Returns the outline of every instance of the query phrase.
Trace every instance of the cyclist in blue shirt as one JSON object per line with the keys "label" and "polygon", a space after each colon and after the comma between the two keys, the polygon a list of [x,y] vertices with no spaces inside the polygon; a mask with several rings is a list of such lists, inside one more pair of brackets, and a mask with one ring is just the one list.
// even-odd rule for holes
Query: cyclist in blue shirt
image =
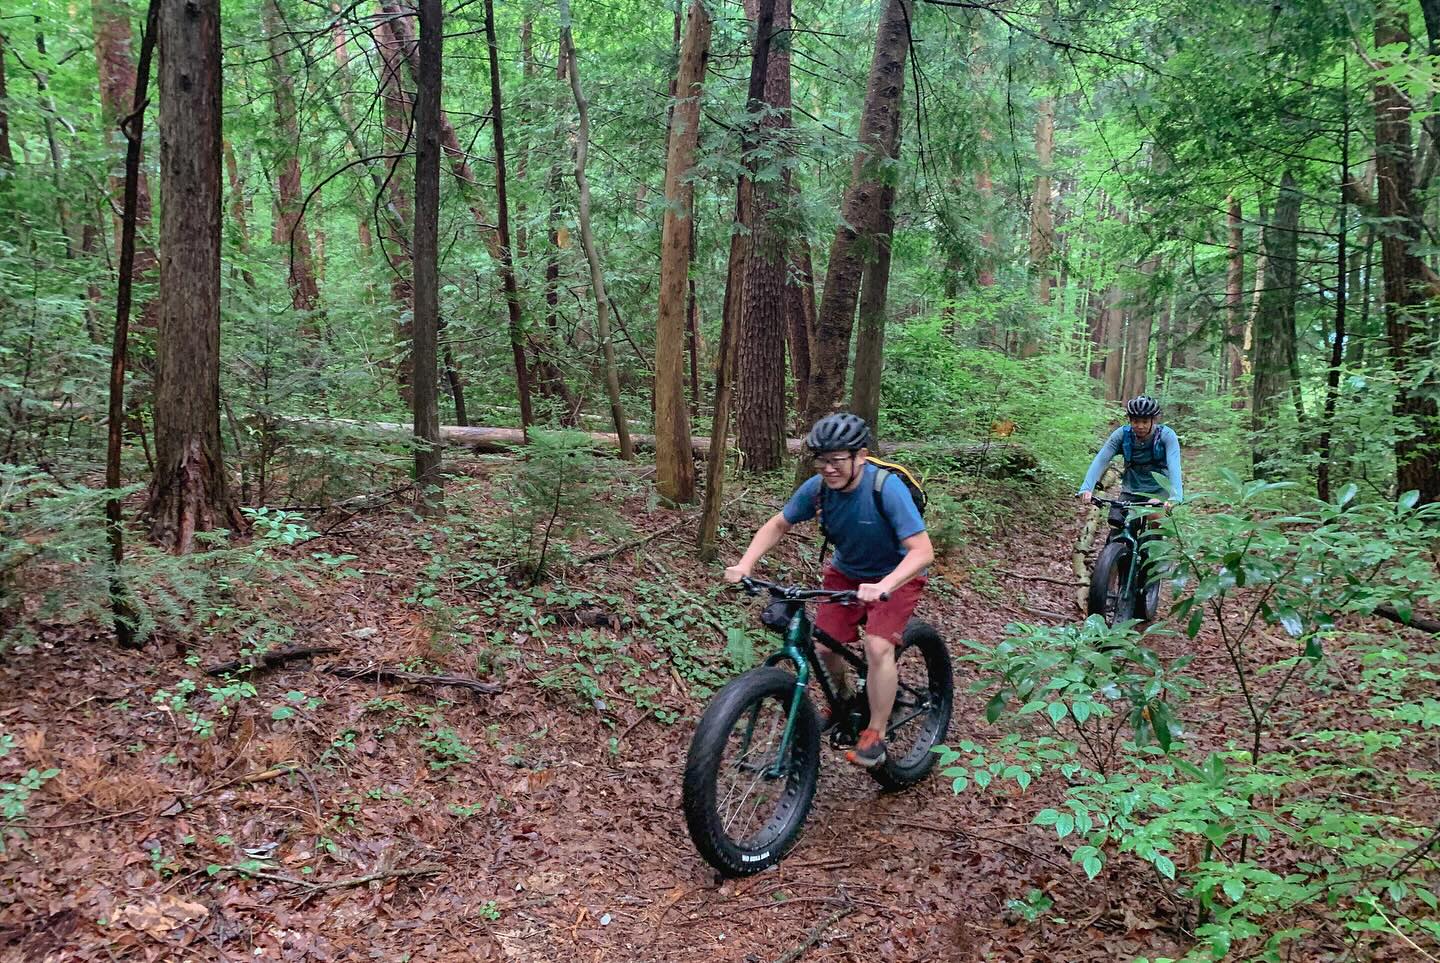
{"label": "cyclist in blue shirt", "polygon": [[[1091,503],[1093,490],[1107,466],[1118,453],[1124,457],[1122,488],[1125,493],[1148,496],[1164,502],[1167,509],[1183,498],[1180,445],[1174,430],[1157,422],[1162,409],[1156,400],[1146,395],[1139,395],[1125,404],[1128,423],[1113,431],[1093,461],[1077,494],[1084,505]],[[1168,494],[1160,478],[1169,486]]]}

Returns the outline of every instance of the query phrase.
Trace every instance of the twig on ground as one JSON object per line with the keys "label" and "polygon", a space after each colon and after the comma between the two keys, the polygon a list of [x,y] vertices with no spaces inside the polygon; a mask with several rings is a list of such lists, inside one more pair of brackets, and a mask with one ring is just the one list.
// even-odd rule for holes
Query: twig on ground
{"label": "twig on ground", "polygon": [[793,963],[797,960],[811,947],[820,942],[828,928],[857,909],[856,905],[851,904],[842,906],[811,930],[803,941],[777,958],[773,963]]}
{"label": "twig on ground", "polygon": [[451,686],[469,689],[478,694],[495,694],[502,691],[503,686],[461,676],[421,674],[382,666],[322,666],[317,671],[345,679],[371,679],[440,686]]}
{"label": "twig on ground", "polygon": [[206,673],[210,676],[219,676],[229,674],[247,674],[262,669],[269,669],[291,661],[316,655],[333,654],[342,650],[333,646],[313,646],[311,647],[292,647],[259,654],[248,659],[244,659],[218,664],[207,669]]}
{"label": "twig on ground", "polygon": [[144,806],[125,811],[111,814],[105,814],[84,819],[62,822],[40,823],[34,823],[23,820],[0,822],[0,828],[28,830],[35,829],[52,829],[69,828],[123,818],[143,812]]}
{"label": "twig on ground", "polygon": [[216,874],[223,872],[232,872],[252,878],[301,887],[311,893],[317,893],[335,889],[355,887],[386,879],[439,875],[446,870],[442,865],[426,865],[409,869],[401,869],[378,872],[364,876],[319,883],[280,874],[270,873],[234,865],[224,865],[216,868]]}

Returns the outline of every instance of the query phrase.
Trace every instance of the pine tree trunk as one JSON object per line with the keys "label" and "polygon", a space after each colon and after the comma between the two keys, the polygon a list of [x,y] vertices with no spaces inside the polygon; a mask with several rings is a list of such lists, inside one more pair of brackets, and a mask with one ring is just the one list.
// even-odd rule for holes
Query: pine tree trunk
{"label": "pine tree trunk", "polygon": [[1290,170],[1283,173],[1272,222],[1265,227],[1266,262],[1259,307],[1256,314],[1252,359],[1251,426],[1257,437],[1252,457],[1256,477],[1266,477],[1271,471],[1270,462],[1285,449],[1277,440],[1281,435],[1279,415],[1280,405],[1291,391],[1298,287],[1297,258],[1301,198]]}
{"label": "pine tree trunk", "polygon": [[[250,252],[247,216],[247,204],[243,182],[231,144],[227,139],[223,144],[223,152],[227,175],[231,193],[231,200],[229,208],[231,220],[235,227],[238,247],[242,257],[248,258]],[[239,272],[240,278],[252,292],[256,287],[253,275],[247,267],[242,267]]]}
{"label": "pine tree trunk", "polygon": [[1141,266],[1141,274],[1146,280],[1146,290],[1140,297],[1139,302],[1131,312],[1125,335],[1125,365],[1122,396],[1128,399],[1147,392],[1146,379],[1150,371],[1149,362],[1150,344],[1156,307],[1151,288],[1151,279],[1160,266],[1158,258],[1152,258]]}
{"label": "pine tree trunk", "polygon": [[832,242],[812,357],[812,375],[805,421],[812,423],[835,409],[843,391],[865,252],[873,247],[880,220],[880,178],[899,130],[905,63],[909,46],[909,29],[914,11],[909,0],[887,0],[878,27],[861,120],[860,145],[852,165],[851,181],[842,203],[842,221]]}
{"label": "pine tree trunk", "polygon": [[[751,240],[746,269],[737,362],[737,435],[744,469],[764,473],[780,467],[785,457],[786,428],[785,383],[785,278],[788,258],[782,223],[786,196],[784,180],[752,181]],[[762,103],[750,105],[752,119],[760,109],[766,112],[760,130],[746,129],[751,151],[769,146],[768,154],[783,159],[790,98],[788,42],[790,22],[789,0],[750,0],[755,27],[752,70],[763,71]]]}
{"label": "pine tree trunk", "polygon": [[1156,319],[1155,332],[1155,360],[1154,385],[1157,392],[1164,391],[1168,383],[1172,330],[1172,323],[1175,299],[1173,295],[1166,298],[1165,304]]}
{"label": "pine tree trunk", "polygon": [[610,304],[605,286],[604,275],[591,225],[591,197],[586,169],[590,128],[588,100],[584,94],[579,74],[579,62],[573,38],[568,0],[559,0],[561,28],[561,56],[567,63],[571,88],[579,119],[575,153],[575,175],[579,196],[579,221],[582,243],[590,269],[597,314],[596,327],[602,349],[606,390],[622,459],[634,460],[634,448],[629,435],[628,423],[621,399],[618,374],[609,317]]}
{"label": "pine tree trunk", "polygon": [[387,150],[395,156],[388,161],[389,169],[384,182],[389,194],[390,217],[382,220],[381,248],[391,272],[391,296],[397,311],[395,342],[400,354],[396,362],[397,387],[401,401],[408,408],[413,408],[413,296],[411,244],[409,235],[413,219],[410,197],[404,186],[408,181],[405,155],[412,149],[409,125],[412,103],[403,83],[402,46],[392,27],[401,21],[381,18],[374,24],[375,40],[382,61],[380,83]]}
{"label": "pine tree trunk", "polygon": [[228,491],[219,428],[220,260],[221,222],[221,57],[219,0],[162,3],[159,17],[161,185],[166,202],[161,212],[160,307],[157,341],[158,366],[154,412],[156,467],[149,495],[152,538],[179,554],[194,550],[196,533],[223,527],[242,532],[246,525]]}
{"label": "pine tree trunk", "polygon": [[[332,0],[330,8],[334,17],[332,30],[333,46],[337,67],[335,78],[339,87],[339,99],[338,110],[348,132],[356,128],[353,103],[353,91],[349,69],[348,34],[341,15],[342,9],[338,0]],[[373,253],[373,240],[370,229],[369,210],[362,200],[357,207],[357,240],[362,255],[367,262]],[[347,156],[353,161],[358,159],[352,145],[347,142]]]}
{"label": "pine tree trunk", "polygon": [[415,440],[415,480],[418,506],[425,513],[438,511],[441,495],[437,370],[437,346],[439,322],[438,235],[441,142],[440,121],[443,68],[443,10],[441,0],[419,0],[419,39],[416,63],[415,139],[414,310],[413,339],[414,380],[413,425]]}
{"label": "pine tree trunk", "polygon": [[498,45],[496,39],[493,0],[485,0],[485,26],[489,57],[491,96],[491,124],[495,154],[497,209],[500,250],[499,265],[509,317],[509,333],[516,374],[522,429],[527,431],[533,422],[529,381],[524,342],[524,329],[517,283],[512,259],[506,182],[507,177]]}
{"label": "pine tree trunk", "polygon": [[1096,346],[1096,359],[1092,366],[1092,375],[1103,381],[1105,393],[1104,397],[1109,403],[1119,401],[1121,397],[1121,377],[1123,362],[1124,311],[1121,307],[1121,294],[1117,284],[1113,283],[1107,287],[1100,304]]}
{"label": "pine tree trunk", "polygon": [[[287,282],[295,311],[314,312],[319,298],[309,234],[301,210],[303,199],[299,156],[300,138],[293,76],[287,64],[287,46],[278,0],[262,0],[262,17],[270,56],[268,65],[281,144],[276,160],[276,213],[273,230],[273,242],[287,251]],[[302,331],[313,333],[313,326],[302,324]]]}
{"label": "pine tree trunk", "polygon": [[[1414,195],[1411,137],[1411,105],[1406,95],[1382,78],[1375,87],[1377,193],[1379,205],[1386,330],[1391,365],[1399,381],[1392,412],[1398,424],[1395,445],[1397,493],[1418,490],[1422,503],[1440,501],[1440,412],[1435,401],[1436,379],[1432,371],[1417,391],[1409,386],[1416,374],[1411,371],[1430,323],[1424,261],[1413,251],[1421,238],[1420,207]],[[1396,44],[1409,44],[1408,16],[1387,0],[1376,15],[1375,40],[1377,49]]]}
{"label": "pine tree trunk", "polygon": [[655,421],[657,441],[657,489],[662,497],[674,503],[689,503],[695,496],[695,475],[684,387],[684,352],[687,267],[691,257],[691,191],[687,181],[694,162],[698,139],[701,96],[710,46],[712,22],[702,0],[694,0],[689,8],[676,77],[676,100],[671,116],[665,186],[666,204],[662,232],[660,280],[656,328]]}
{"label": "pine tree trunk", "polygon": [[[0,168],[7,172],[15,170],[15,161],[10,136],[8,107],[8,92],[5,69],[7,38],[0,32]],[[8,186],[8,181],[0,181],[0,190]]]}
{"label": "pine tree trunk", "polygon": [[791,420],[797,429],[808,404],[808,392],[811,376],[811,363],[816,322],[816,302],[814,276],[808,239],[802,235],[793,249],[789,273],[792,281],[786,287],[787,347],[794,394],[794,407],[791,413]]}
{"label": "pine tree trunk", "polygon": [[1241,411],[1245,406],[1245,396],[1240,387],[1244,376],[1244,287],[1243,222],[1241,201],[1232,194],[1227,203],[1228,249],[1226,297],[1228,370],[1230,389],[1234,397],[1231,407]]}
{"label": "pine tree trunk", "polygon": [[[98,72],[102,122],[107,146],[116,147],[115,135],[119,133],[119,124],[134,111],[133,101],[137,80],[137,71],[132,55],[133,33],[128,10],[120,0],[92,0],[92,21]],[[152,208],[147,175],[143,167],[143,146],[136,188],[135,213],[138,236],[150,229]],[[136,240],[133,269],[137,278],[152,280],[158,261],[155,252],[149,244]],[[116,209],[123,211],[124,173],[115,173],[110,178],[111,196],[116,199]],[[152,331],[156,322],[154,306],[148,302],[142,307],[136,326]],[[115,250],[119,249],[123,227],[118,215],[114,223]],[[120,141],[128,146],[128,138]]]}
{"label": "pine tree trunk", "polygon": [[1053,97],[1045,97],[1038,104],[1035,139],[1038,173],[1035,182],[1031,205],[1029,252],[1032,276],[1034,280],[1036,300],[1043,305],[1051,304],[1054,281],[1050,263],[1054,252],[1054,220],[1051,208],[1052,185],[1050,171],[1053,165],[1055,105]]}
{"label": "pine tree trunk", "polygon": [[871,429],[872,441],[878,440],[879,416],[888,289],[891,262],[895,185],[887,183],[882,187],[880,201],[881,211],[880,228],[876,236],[876,257],[864,268],[859,305],[859,327],[855,355],[851,410],[865,419]]}
{"label": "pine tree trunk", "polygon": [[[1349,278],[1348,227],[1348,205],[1345,195],[1345,187],[1350,177],[1349,164],[1350,136],[1347,87],[1345,94],[1345,126],[1342,132],[1340,174],[1339,221],[1337,237],[1336,270],[1336,307],[1330,357],[1326,380],[1326,392],[1322,412],[1316,476],[1317,497],[1325,502],[1331,499],[1332,454],[1332,431],[1339,392],[1339,383],[1344,356],[1347,333],[1347,282]],[[1348,79],[1348,67],[1344,76]]]}

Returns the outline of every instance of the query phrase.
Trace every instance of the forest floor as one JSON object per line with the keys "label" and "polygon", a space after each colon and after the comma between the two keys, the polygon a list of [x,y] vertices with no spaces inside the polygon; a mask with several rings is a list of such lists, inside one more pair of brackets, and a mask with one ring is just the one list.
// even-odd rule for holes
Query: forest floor
{"label": "forest floor", "polygon": [[[938,773],[916,788],[889,796],[827,747],[815,806],[800,844],[778,867],[743,881],[721,881],[692,848],[679,807],[687,744],[708,692],[723,679],[729,623],[713,613],[733,610],[734,624],[753,624],[759,607],[715,586],[718,568],[693,561],[691,526],[634,496],[623,508],[638,532],[662,533],[642,547],[568,569],[547,595],[464,588],[454,574],[467,563],[459,536],[389,508],[344,520],[330,550],[352,554],[355,577],[306,582],[299,614],[288,616],[297,644],[336,646],[344,651],[257,672],[204,740],[191,733],[186,707],[205,710],[205,667],[237,656],[240,639],[160,640],[145,651],[127,654],[75,626],[56,627],[41,644],[0,661],[0,723],[17,741],[0,768],[5,782],[31,767],[60,771],[29,799],[25,820],[5,826],[0,864],[0,958],[8,960],[571,960],[575,961],[1108,960],[1184,955],[1183,908],[1146,864],[1117,855],[1093,884],[1069,859],[1069,847],[1031,819],[1060,796],[1056,785],[956,795]],[[938,567],[922,609],[962,655],[961,639],[997,642],[1010,621],[1053,623],[1077,617],[1069,556],[1083,518],[1072,501],[1036,501]],[[396,665],[501,681],[498,694],[319,673],[323,664]],[[949,741],[993,742],[968,665],[957,661],[957,701]],[[1220,741],[1234,705],[1221,693],[1186,714],[1198,733]],[[774,507],[759,497],[728,509],[731,552]],[[1204,635],[1161,640],[1166,656],[1194,649],[1196,676],[1225,653]],[[493,461],[461,469],[476,520],[496,509],[486,490]],[[468,645],[439,643],[457,610],[483,613]],[[1007,905],[1038,889],[1055,904],[1031,923]],[[798,571],[814,540],[792,540],[779,554]],[[194,698],[154,698],[183,691],[185,679],[197,680]]]}

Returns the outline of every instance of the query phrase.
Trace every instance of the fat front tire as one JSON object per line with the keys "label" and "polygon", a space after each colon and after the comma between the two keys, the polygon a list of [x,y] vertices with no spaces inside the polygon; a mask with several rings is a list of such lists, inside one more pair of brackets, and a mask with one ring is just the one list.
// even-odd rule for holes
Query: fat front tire
{"label": "fat front tire", "polygon": [[1088,614],[1103,616],[1107,624],[1112,625],[1133,617],[1134,599],[1125,597],[1124,589],[1131,553],[1129,546],[1121,541],[1113,541],[1104,546],[1097,557],[1092,570],[1088,598]]}
{"label": "fat front tire", "polygon": [[807,696],[801,698],[788,751],[782,760],[778,754],[797,683],[796,676],[777,667],[755,669],[735,679],[718,693],[701,718],[689,748],[683,786],[683,807],[688,831],[701,856],[724,876],[750,876],[778,863],[797,841],[815,795],[819,768],[820,736],[817,716]]}
{"label": "fat front tire", "polygon": [[945,740],[953,707],[953,672],[948,649],[934,627],[920,620],[910,620],[895,655],[899,685],[886,736],[887,757],[885,762],[868,770],[873,779],[888,791],[903,789],[919,782],[930,772],[938,759],[932,748]]}

